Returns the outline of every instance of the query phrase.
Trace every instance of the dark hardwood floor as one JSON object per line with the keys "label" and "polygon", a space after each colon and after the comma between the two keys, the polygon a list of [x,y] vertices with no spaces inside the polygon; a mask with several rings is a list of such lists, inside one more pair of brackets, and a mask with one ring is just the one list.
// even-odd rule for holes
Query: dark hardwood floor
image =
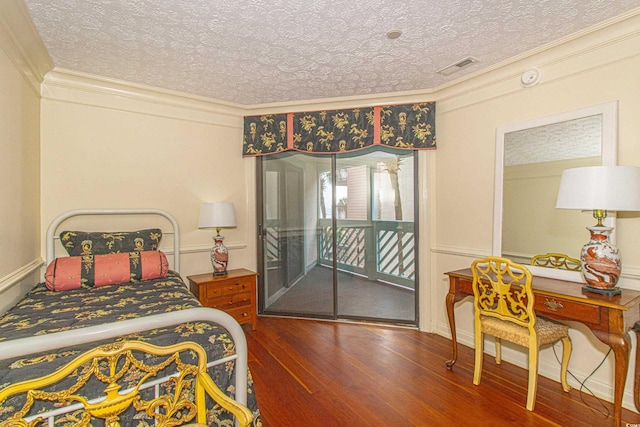
{"label": "dark hardwood floor", "polygon": [[[451,355],[450,339],[413,330],[381,326],[266,317],[259,317],[257,331],[245,329],[249,348],[249,364],[264,425],[269,427],[292,426],[506,426],[613,426],[613,419],[596,411],[613,411],[612,405],[606,401],[604,410],[595,399],[586,395],[583,399],[577,389],[564,394],[559,383],[542,377],[539,381],[535,412],[526,411],[527,371],[506,362],[496,366],[492,357],[485,357],[482,382],[479,386],[473,386],[473,349],[463,346],[459,347],[460,356],[452,371],[445,369],[445,362]],[[640,423],[640,414],[624,409],[622,425]]]}

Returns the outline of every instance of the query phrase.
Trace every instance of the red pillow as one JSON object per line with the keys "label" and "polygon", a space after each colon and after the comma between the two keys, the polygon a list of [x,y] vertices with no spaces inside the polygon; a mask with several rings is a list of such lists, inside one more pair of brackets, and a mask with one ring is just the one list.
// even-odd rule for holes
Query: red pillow
{"label": "red pillow", "polygon": [[45,276],[48,289],[58,291],[77,289],[81,287],[96,287],[114,284],[148,280],[165,277],[168,271],[168,264],[165,254],[160,251],[141,251],[139,252],[119,253],[99,255],[92,255],[57,258],[48,265]]}

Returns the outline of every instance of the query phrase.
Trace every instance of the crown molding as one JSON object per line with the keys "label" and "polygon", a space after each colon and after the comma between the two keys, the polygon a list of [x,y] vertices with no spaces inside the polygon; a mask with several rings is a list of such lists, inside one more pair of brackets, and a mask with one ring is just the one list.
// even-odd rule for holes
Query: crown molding
{"label": "crown molding", "polygon": [[170,90],[128,82],[56,67],[46,75],[42,84],[42,98],[48,100],[54,100],[122,111],[133,112],[164,117],[237,128],[242,126],[242,118],[245,113],[245,109],[238,105]]}
{"label": "crown molding", "polygon": [[396,104],[432,102],[436,100],[434,90],[416,90],[414,91],[408,91],[365,95],[334,98],[327,98],[312,100],[306,100],[291,102],[285,102],[265,104],[248,105],[244,106],[246,115],[275,114],[296,111],[312,111],[336,109],[348,109],[361,107],[365,106],[370,107],[391,105]]}
{"label": "crown molding", "polygon": [[18,0],[14,1],[0,1],[0,47],[23,75],[38,96],[40,96],[40,85],[46,73],[53,69],[53,63],[34,25],[23,1]]}

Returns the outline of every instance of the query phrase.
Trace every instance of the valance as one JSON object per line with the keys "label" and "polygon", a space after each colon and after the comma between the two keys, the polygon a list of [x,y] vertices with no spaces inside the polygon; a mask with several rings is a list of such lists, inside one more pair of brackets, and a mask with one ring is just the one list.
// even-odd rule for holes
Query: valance
{"label": "valance", "polygon": [[334,110],[251,116],[244,117],[243,157],[258,156],[290,150],[294,150],[318,154],[328,154],[353,151],[375,145],[412,150],[436,148],[435,124],[435,102],[369,107],[344,110]]}

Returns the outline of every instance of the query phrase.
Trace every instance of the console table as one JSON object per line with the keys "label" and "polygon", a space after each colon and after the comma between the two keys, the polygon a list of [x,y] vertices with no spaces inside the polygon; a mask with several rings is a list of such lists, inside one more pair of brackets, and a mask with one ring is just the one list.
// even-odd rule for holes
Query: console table
{"label": "console table", "polygon": [[[622,400],[628,367],[631,344],[627,331],[640,319],[640,291],[624,289],[620,295],[610,297],[582,291],[582,283],[533,276],[532,286],[535,297],[534,310],[540,315],[562,321],[577,321],[587,326],[599,340],[608,345],[613,351],[615,358],[614,415],[615,425],[620,425],[621,421]],[[456,363],[458,353],[455,323],[454,303],[473,295],[472,284],[473,278],[471,269],[467,268],[446,273],[449,277],[450,285],[446,300],[446,305],[452,337],[453,358],[445,363],[448,370]]]}

